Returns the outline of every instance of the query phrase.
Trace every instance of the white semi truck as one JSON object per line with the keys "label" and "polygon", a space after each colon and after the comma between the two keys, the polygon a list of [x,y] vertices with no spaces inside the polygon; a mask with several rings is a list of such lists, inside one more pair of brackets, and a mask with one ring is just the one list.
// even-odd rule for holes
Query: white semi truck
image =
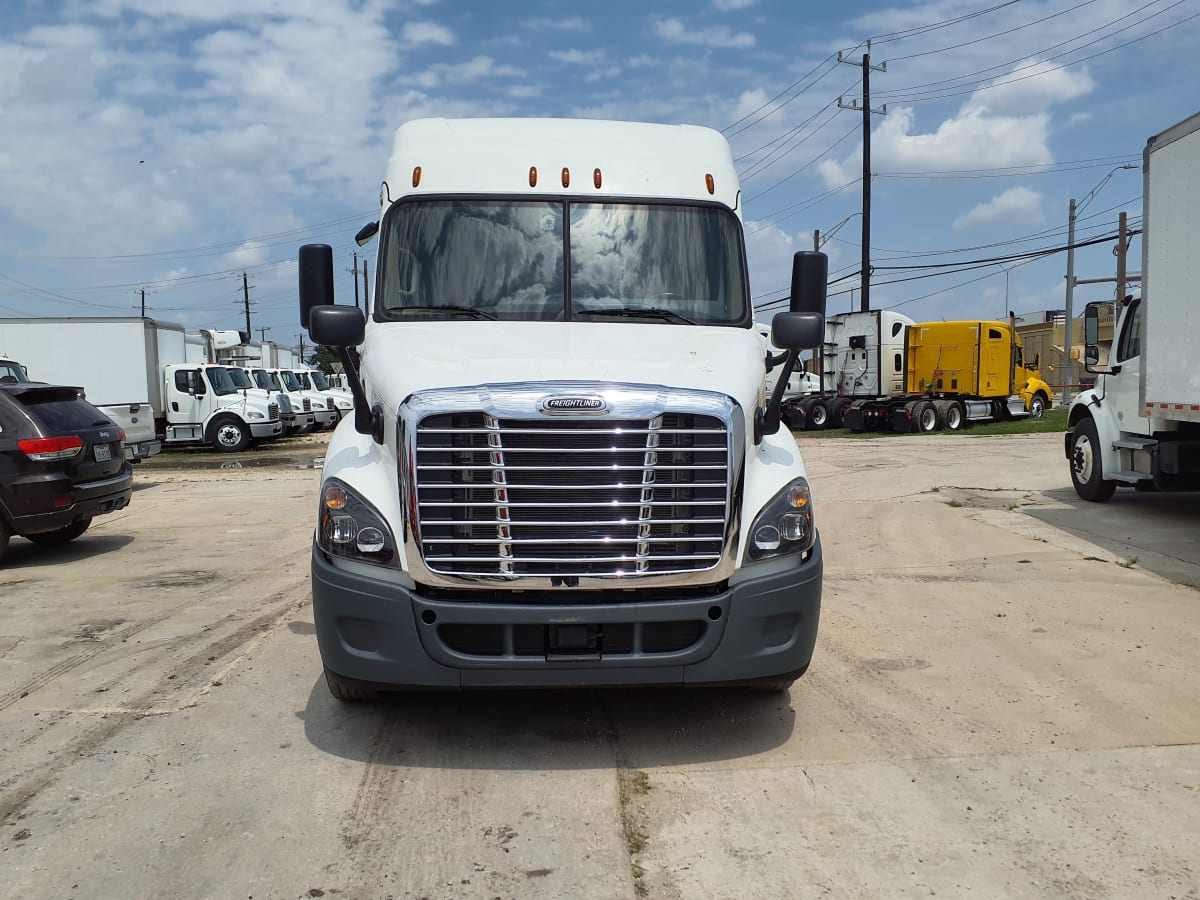
{"label": "white semi truck", "polygon": [[1070,407],[1065,448],[1074,487],[1081,498],[1099,503],[1110,499],[1118,486],[1161,491],[1200,490],[1200,361],[1194,348],[1200,331],[1200,305],[1196,300],[1200,269],[1196,246],[1200,238],[1200,112],[1148,140],[1143,157],[1142,271],[1140,296],[1120,305],[1108,366],[1099,367],[1098,328],[1101,304],[1088,304],[1084,315],[1086,369],[1097,376],[1094,388],[1079,393]]}
{"label": "white semi truck", "polygon": [[187,338],[183,326],[136,317],[101,317],[93,318],[0,319],[0,354],[19,355],[35,380],[84,387],[88,401],[101,409],[126,432],[125,456],[136,460],[153,454],[165,444],[206,443],[222,451],[242,450],[253,440],[274,437],[282,431],[277,409],[238,395],[221,373],[208,374],[209,366],[188,362]]}
{"label": "white semi truck", "polygon": [[793,437],[779,426],[779,398],[800,352],[821,342],[827,265],[823,254],[803,252],[793,260],[792,311],[774,317],[771,341],[788,352],[771,397],[764,397],[766,365],[749,295],[738,179],[725,138],[706,128],[598,121],[435,119],[409,122],[397,131],[381,192],[381,219],[359,231],[360,244],[377,231],[376,284],[368,321],[356,306],[334,305],[332,249],[324,244],[300,248],[301,321],[316,343],[337,351],[355,397],[354,416],[335,431],[325,456],[312,560],[313,613],[328,687],[338,699],[369,699],[382,689],[732,683],[782,691],[806,670],[813,654],[821,599],[822,557],[805,465]]}

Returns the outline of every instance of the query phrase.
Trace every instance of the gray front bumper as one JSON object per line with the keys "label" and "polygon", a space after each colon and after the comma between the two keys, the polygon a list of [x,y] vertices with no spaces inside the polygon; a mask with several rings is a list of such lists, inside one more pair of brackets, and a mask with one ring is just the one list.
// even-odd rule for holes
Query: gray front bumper
{"label": "gray front bumper", "polygon": [[260,439],[276,437],[282,434],[283,426],[281,420],[273,420],[264,422],[254,422],[249,424],[252,437],[256,439]]}
{"label": "gray front bumper", "polygon": [[[396,584],[335,568],[315,546],[312,561],[313,609],[323,666],[344,678],[395,688],[533,687],[718,684],[781,676],[803,672],[813,655],[819,619],[823,564],[819,538],[810,559],[800,565],[768,563],[762,576],[742,572],[725,591],[701,598],[653,599],[653,590],[631,596],[628,591],[580,592],[574,605],[435,600]],[[643,652],[637,644],[619,653],[574,653],[529,655],[513,648],[514,629],[579,627],[628,629],[663,628],[665,623],[703,623],[702,634],[689,646],[664,652]],[[443,639],[441,628],[467,626],[504,633],[504,650],[489,656],[460,652]]]}

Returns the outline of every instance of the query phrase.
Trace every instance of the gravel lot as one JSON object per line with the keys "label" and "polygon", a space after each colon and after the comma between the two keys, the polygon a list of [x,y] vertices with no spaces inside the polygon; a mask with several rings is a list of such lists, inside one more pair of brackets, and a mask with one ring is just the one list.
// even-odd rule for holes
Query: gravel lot
{"label": "gravel lot", "polygon": [[1193,498],[1122,493],[1103,510],[1074,501],[1059,436],[942,436],[806,442],[827,566],[823,625],[812,670],[783,698],[734,691],[556,692],[405,696],[365,707],[336,704],[323,685],[311,619],[307,564],[317,484],[322,438],[276,448],[272,467],[196,453],[140,466],[133,502],[73,544],[50,552],[15,538],[0,574],[0,894],[14,897],[413,898],[740,897],[1200,897],[1200,706],[1196,699],[1200,637],[1200,506]]}

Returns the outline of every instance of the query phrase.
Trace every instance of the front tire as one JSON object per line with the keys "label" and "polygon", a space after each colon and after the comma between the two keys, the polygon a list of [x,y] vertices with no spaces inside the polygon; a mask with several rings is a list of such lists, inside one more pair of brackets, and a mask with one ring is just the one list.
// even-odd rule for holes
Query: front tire
{"label": "front tire", "polygon": [[1073,486],[1080,498],[1090,502],[1105,502],[1113,496],[1117,485],[1114,481],[1102,479],[1102,457],[1097,428],[1093,419],[1089,415],[1078,422],[1072,435],[1070,456],[1069,456]]}
{"label": "front tire", "polygon": [[1040,418],[1044,416],[1047,406],[1046,398],[1040,391],[1031,398],[1029,406],[1029,414],[1030,418]]}
{"label": "front tire", "polygon": [[25,535],[26,539],[41,546],[57,546],[65,544],[81,536],[90,526],[93,519],[89,517],[56,530]]}
{"label": "front tire", "polygon": [[247,426],[239,419],[231,415],[225,415],[217,418],[209,428],[209,443],[218,450],[222,452],[242,452],[249,446],[252,437]]}
{"label": "front tire", "polygon": [[381,695],[380,691],[364,687],[348,679],[344,679],[326,667],[324,671],[327,686],[330,693],[335,699],[345,702],[364,702],[378,700]]}
{"label": "front tire", "polygon": [[4,520],[2,515],[0,515],[0,562],[2,562],[8,548],[12,532]]}

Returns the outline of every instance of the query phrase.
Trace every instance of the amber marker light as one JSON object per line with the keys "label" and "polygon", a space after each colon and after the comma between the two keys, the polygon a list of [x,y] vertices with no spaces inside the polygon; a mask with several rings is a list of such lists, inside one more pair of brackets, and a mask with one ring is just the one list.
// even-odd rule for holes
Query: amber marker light
{"label": "amber marker light", "polygon": [[331,510],[340,510],[344,509],[347,503],[347,496],[344,490],[340,487],[333,485],[329,485],[324,492],[324,502],[326,507]]}
{"label": "amber marker light", "polygon": [[708,192],[711,195],[715,194],[715,181],[712,174],[706,174],[705,181]]}
{"label": "amber marker light", "polygon": [[535,166],[531,166],[529,170],[529,185],[531,188],[536,187],[538,178],[537,168]]}
{"label": "amber marker light", "polygon": [[602,185],[602,174],[600,168],[594,169],[593,178],[594,187],[599,190]]}
{"label": "amber marker light", "polygon": [[419,186],[422,175],[422,169],[419,165],[413,168],[412,181],[412,186],[415,188]]}
{"label": "amber marker light", "polygon": [[568,168],[564,167],[562,170],[562,184],[563,188],[569,187],[570,183],[570,173]]}

